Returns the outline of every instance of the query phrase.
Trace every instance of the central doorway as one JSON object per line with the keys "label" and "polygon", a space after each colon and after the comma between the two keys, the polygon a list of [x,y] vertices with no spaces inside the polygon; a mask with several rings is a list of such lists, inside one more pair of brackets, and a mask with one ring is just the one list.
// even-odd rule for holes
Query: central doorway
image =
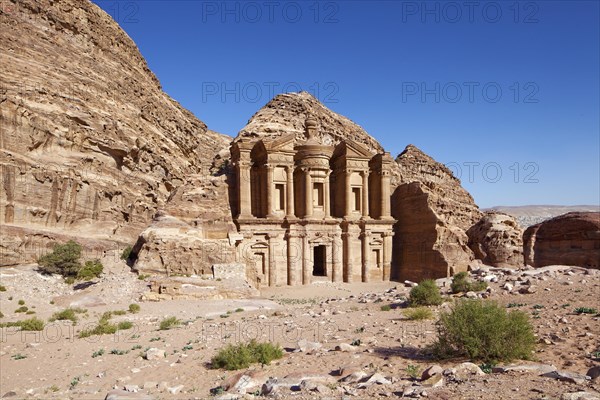
{"label": "central doorway", "polygon": [[322,245],[314,246],[314,255],[313,272],[313,276],[326,276],[326,246]]}

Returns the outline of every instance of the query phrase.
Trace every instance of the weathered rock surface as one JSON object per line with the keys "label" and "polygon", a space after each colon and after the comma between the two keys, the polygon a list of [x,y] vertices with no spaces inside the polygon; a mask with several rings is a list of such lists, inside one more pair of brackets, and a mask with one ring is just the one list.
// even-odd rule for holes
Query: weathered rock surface
{"label": "weathered rock surface", "polygon": [[[221,161],[214,157],[220,149],[226,148],[230,139],[207,129],[205,125],[162,91],[159,81],[149,69],[135,44],[110,16],[90,1],[22,0],[0,9],[0,62],[3,66],[0,78],[0,217],[3,252],[0,263],[4,265],[34,261],[40,252],[23,251],[26,242],[45,250],[56,234],[70,235],[79,238],[108,239],[130,244],[148,224],[157,210],[166,206],[191,175],[218,175]],[[213,209],[215,219],[220,219],[222,210]],[[5,228],[14,228],[8,235]],[[169,205],[169,209],[183,209]]]}
{"label": "weathered rock surface", "polygon": [[467,234],[469,238],[469,246],[473,252],[476,258],[482,260],[484,264],[499,267],[518,267],[523,266],[523,259],[522,250],[523,246],[522,239],[523,230],[512,216],[506,214],[494,212],[486,212],[477,223],[467,230]]}
{"label": "weathered rock surface", "polygon": [[220,231],[217,224],[212,224],[212,230],[205,229],[204,225],[192,226],[172,216],[159,214],[149,227],[141,233],[133,249],[133,254],[136,259],[134,269],[144,274],[169,275],[212,275],[212,265],[235,262],[234,249],[228,238],[228,232],[231,227],[226,224],[220,224]]}
{"label": "weathered rock surface", "polygon": [[396,162],[400,169],[400,183],[392,197],[392,215],[399,221],[395,227],[393,264],[398,266],[401,279],[417,281],[427,278],[439,278],[448,276],[461,271],[466,271],[469,261],[473,259],[473,253],[468,246],[468,238],[466,231],[481,218],[481,213],[468,192],[462,188],[460,182],[447,167],[437,162],[413,145],[409,145],[397,158]]}
{"label": "weathered rock surface", "polygon": [[523,240],[525,264],[537,267],[552,265],[568,265],[599,269],[600,265],[600,212],[574,212],[562,215],[536,225],[530,226],[524,233]]}
{"label": "weathered rock surface", "polygon": [[305,120],[309,114],[316,120],[319,127],[317,139],[328,144],[336,144],[345,139],[350,139],[365,145],[373,154],[384,152],[383,147],[361,127],[349,119],[328,109],[308,92],[279,94],[252,116],[246,126],[240,131],[236,140],[244,137],[251,138],[274,138],[288,134],[295,134],[298,141],[305,141]]}

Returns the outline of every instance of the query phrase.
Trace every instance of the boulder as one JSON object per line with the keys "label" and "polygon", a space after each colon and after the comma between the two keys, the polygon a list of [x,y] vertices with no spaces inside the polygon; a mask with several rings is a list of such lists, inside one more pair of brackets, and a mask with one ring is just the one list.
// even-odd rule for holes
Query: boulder
{"label": "boulder", "polygon": [[228,229],[226,225],[221,238],[210,238],[201,226],[194,227],[172,216],[159,213],[150,226],[141,233],[132,251],[135,258],[134,270],[144,274],[173,275],[198,275],[208,277],[213,277],[213,264],[230,263],[234,261],[234,248],[227,239]]}
{"label": "boulder", "polygon": [[537,268],[552,265],[565,265],[599,269],[600,265],[600,212],[571,212],[529,227],[525,232],[523,238],[523,250],[526,264]]}
{"label": "boulder", "polygon": [[136,392],[132,392],[124,390],[119,390],[115,389],[108,392],[104,400],[152,400],[155,398],[144,393]]}
{"label": "boulder", "polygon": [[417,282],[425,278],[443,278],[465,270],[474,256],[468,245],[468,238],[466,231],[480,219],[482,215],[470,194],[461,185],[460,180],[455,177],[450,169],[434,160],[413,145],[409,145],[396,159],[399,169],[399,184],[392,194],[392,216],[399,221],[395,226],[394,247],[394,258],[399,268],[399,279],[409,279]]}
{"label": "boulder", "polygon": [[501,268],[510,267],[519,267],[523,266],[523,244],[522,239],[523,231],[514,217],[506,214],[489,211],[487,211],[478,222],[467,230],[467,234],[469,238],[469,246],[476,258],[482,260],[484,264]]}
{"label": "boulder", "polygon": [[145,353],[144,358],[147,360],[160,360],[164,359],[166,355],[165,351],[157,348],[149,348]]}

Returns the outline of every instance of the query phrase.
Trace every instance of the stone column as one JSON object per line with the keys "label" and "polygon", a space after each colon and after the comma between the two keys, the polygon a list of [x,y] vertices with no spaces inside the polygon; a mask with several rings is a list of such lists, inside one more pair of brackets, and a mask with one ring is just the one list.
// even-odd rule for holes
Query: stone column
{"label": "stone column", "polygon": [[311,217],[313,214],[313,194],[312,179],[310,175],[310,169],[306,167],[305,172],[305,190],[306,194],[305,199],[306,203],[305,204],[305,217]]}
{"label": "stone column", "polygon": [[345,195],[346,199],[345,204],[345,217],[350,217],[352,210],[351,204],[352,204],[351,178],[352,171],[348,169],[345,172]]}
{"label": "stone column", "polygon": [[390,204],[391,200],[390,195],[390,175],[389,171],[382,170],[381,173],[381,219],[388,219],[391,217],[390,208]]}
{"label": "stone column", "polygon": [[311,284],[312,266],[312,258],[310,252],[310,245],[308,241],[308,236],[303,234],[302,239],[303,244],[302,248],[303,252],[302,274],[303,278],[302,281],[303,285]]}
{"label": "stone column", "polygon": [[302,247],[302,243],[298,240],[299,236],[296,236],[291,233],[287,235],[288,243],[288,280],[287,278],[288,285],[293,286],[299,285],[301,281],[300,277],[302,266],[302,260],[303,254]]}
{"label": "stone column", "polygon": [[277,264],[276,255],[277,241],[278,237],[279,239],[279,234],[275,233],[269,233],[268,236],[269,251],[268,270],[268,286],[275,286],[276,284],[277,270],[276,272]]}
{"label": "stone column", "polygon": [[383,236],[383,280],[388,282],[391,278],[391,269],[392,247],[392,242],[393,232],[386,232]]}
{"label": "stone column", "polygon": [[265,165],[267,171],[266,184],[266,202],[267,206],[266,215],[267,218],[274,218],[273,207],[273,177],[274,167],[270,163]]}
{"label": "stone column", "polygon": [[294,202],[294,193],[293,170],[293,166],[287,166],[286,169],[287,178],[286,197],[286,217],[289,219],[295,217]]}
{"label": "stone column", "polygon": [[366,219],[369,215],[369,201],[368,178],[368,171],[363,171],[362,174],[362,184],[363,188],[362,195],[362,217]]}
{"label": "stone column", "polygon": [[250,166],[251,167],[249,160],[240,160],[238,163],[238,182],[239,204],[239,213],[238,218],[252,218],[251,205],[251,180],[250,176],[251,172]]}
{"label": "stone column", "polygon": [[353,255],[351,239],[351,234],[348,232],[342,234],[344,241],[345,250],[344,271],[344,282],[351,283],[353,280],[353,268],[354,270],[353,261]]}
{"label": "stone column", "polygon": [[343,282],[343,248],[342,241],[340,236],[336,234],[337,235],[333,238],[332,249],[332,259],[333,263],[332,268],[332,278],[333,282]]}
{"label": "stone column", "polygon": [[369,260],[370,256],[369,252],[370,248],[369,244],[370,234],[366,232],[361,233],[362,245],[362,269],[361,273],[362,277],[362,282],[370,282],[369,265]]}
{"label": "stone column", "polygon": [[324,184],[324,206],[325,218],[329,218],[331,216],[330,207],[330,183],[329,176],[330,178],[330,173],[328,172],[325,177]]}

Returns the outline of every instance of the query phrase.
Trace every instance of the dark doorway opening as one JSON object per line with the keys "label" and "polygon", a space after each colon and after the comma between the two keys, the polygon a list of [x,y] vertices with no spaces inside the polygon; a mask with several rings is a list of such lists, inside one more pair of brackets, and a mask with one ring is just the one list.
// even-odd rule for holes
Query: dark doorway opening
{"label": "dark doorway opening", "polygon": [[313,272],[313,276],[326,276],[326,246],[320,246],[314,247],[314,257]]}

